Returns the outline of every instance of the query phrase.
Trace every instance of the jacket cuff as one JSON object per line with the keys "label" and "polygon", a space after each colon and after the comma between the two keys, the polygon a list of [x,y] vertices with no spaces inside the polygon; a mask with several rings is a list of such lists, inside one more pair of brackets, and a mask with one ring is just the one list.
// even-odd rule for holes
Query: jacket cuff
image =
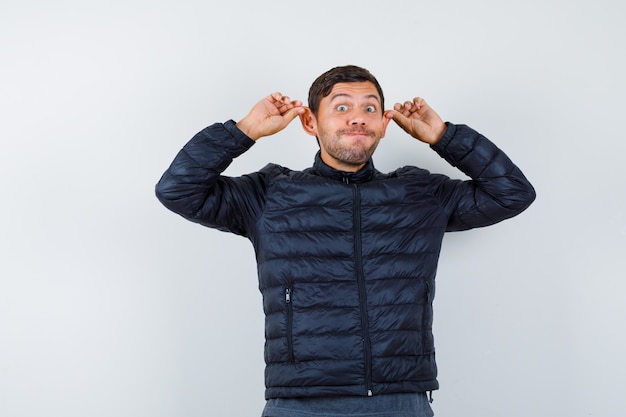
{"label": "jacket cuff", "polygon": [[231,119],[223,123],[223,127],[231,134],[235,141],[243,146],[247,149],[251,147],[256,143],[236,126],[236,122]]}
{"label": "jacket cuff", "polygon": [[456,132],[456,125],[449,122],[445,122],[446,126],[446,129],[442,138],[435,144],[431,145],[431,149],[435,150],[436,152],[440,154],[445,151],[447,146],[454,136]]}

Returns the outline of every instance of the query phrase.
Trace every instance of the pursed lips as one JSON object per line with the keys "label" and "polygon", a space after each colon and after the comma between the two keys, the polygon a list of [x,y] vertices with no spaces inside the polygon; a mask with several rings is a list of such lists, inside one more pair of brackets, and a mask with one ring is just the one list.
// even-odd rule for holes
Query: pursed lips
{"label": "pursed lips", "polygon": [[375,135],[373,131],[360,129],[356,130],[350,130],[344,129],[339,131],[340,135],[353,136],[363,136],[374,137]]}

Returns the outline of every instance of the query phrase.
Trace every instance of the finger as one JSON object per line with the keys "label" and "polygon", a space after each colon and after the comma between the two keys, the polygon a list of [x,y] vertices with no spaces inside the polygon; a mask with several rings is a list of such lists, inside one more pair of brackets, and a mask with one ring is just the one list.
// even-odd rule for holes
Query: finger
{"label": "finger", "polygon": [[301,107],[303,104],[301,100],[290,100],[290,101],[288,105],[292,107]]}
{"label": "finger", "polygon": [[409,116],[410,114],[409,110],[407,110],[407,103],[409,103],[408,100],[407,102],[401,103],[396,103],[394,106],[394,110],[405,116]]}
{"label": "finger", "polygon": [[271,94],[270,93],[269,100],[273,102],[280,102],[283,96],[280,92],[275,92]]}
{"label": "finger", "polygon": [[302,105],[302,102],[299,100],[292,100],[287,97],[286,97],[282,99],[281,105],[284,106],[289,107],[298,106]]}
{"label": "finger", "polygon": [[416,109],[412,101],[405,101],[401,106],[400,112],[401,111],[403,115],[408,117],[416,111]]}
{"label": "finger", "polygon": [[281,95],[279,101],[284,105],[290,105],[296,103],[300,103],[300,100],[292,100],[289,96],[283,95]]}
{"label": "finger", "polygon": [[270,101],[276,105],[277,107],[284,106],[288,106],[293,104],[296,105],[300,105],[301,101],[299,100],[292,100],[289,96],[283,95],[283,94],[279,92],[274,92],[276,93],[272,93],[269,97]]}
{"label": "finger", "polygon": [[[391,111],[392,120],[401,128],[407,132],[410,126],[410,120],[409,120],[407,115],[403,114],[402,111],[393,111],[392,113]],[[393,107],[395,108],[397,107],[401,109],[403,108],[402,105],[397,104]]]}
{"label": "finger", "polygon": [[413,103],[417,110],[420,110],[427,105],[424,99],[420,97],[416,97],[413,99]]}
{"label": "finger", "polygon": [[291,108],[285,112],[281,115],[287,122],[287,124],[289,123],[293,120],[299,115],[304,113],[304,108],[300,106],[301,107],[295,107]]}
{"label": "finger", "polygon": [[276,93],[272,93],[269,97],[270,101],[277,107],[286,106],[290,105],[291,103],[298,102],[298,100],[291,100],[289,96],[283,95],[283,94],[279,92],[274,92]]}
{"label": "finger", "polygon": [[303,109],[302,104],[302,102],[295,100],[296,101],[291,101],[287,104],[284,104],[278,108],[279,112],[283,115],[288,112],[295,109],[297,110],[299,109]]}

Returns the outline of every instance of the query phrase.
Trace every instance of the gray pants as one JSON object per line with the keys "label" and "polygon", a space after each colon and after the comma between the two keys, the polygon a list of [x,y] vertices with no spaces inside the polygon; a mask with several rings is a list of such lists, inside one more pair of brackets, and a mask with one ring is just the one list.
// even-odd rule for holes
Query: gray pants
{"label": "gray pants", "polygon": [[431,408],[426,393],[402,393],[400,394],[391,394],[368,397],[323,397],[301,398],[281,398],[268,400],[263,411],[262,417],[433,417],[434,413]]}

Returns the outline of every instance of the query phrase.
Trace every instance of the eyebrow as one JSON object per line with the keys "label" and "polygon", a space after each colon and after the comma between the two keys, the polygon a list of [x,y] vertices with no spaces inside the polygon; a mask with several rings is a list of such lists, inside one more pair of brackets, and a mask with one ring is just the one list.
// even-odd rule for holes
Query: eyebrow
{"label": "eyebrow", "polygon": [[[351,95],[346,93],[338,93],[332,96],[331,96],[330,100],[331,102],[338,98],[346,97],[349,98],[353,98],[355,97]],[[380,104],[380,100],[378,96],[374,94],[370,94],[363,97],[366,99],[375,99]]]}

